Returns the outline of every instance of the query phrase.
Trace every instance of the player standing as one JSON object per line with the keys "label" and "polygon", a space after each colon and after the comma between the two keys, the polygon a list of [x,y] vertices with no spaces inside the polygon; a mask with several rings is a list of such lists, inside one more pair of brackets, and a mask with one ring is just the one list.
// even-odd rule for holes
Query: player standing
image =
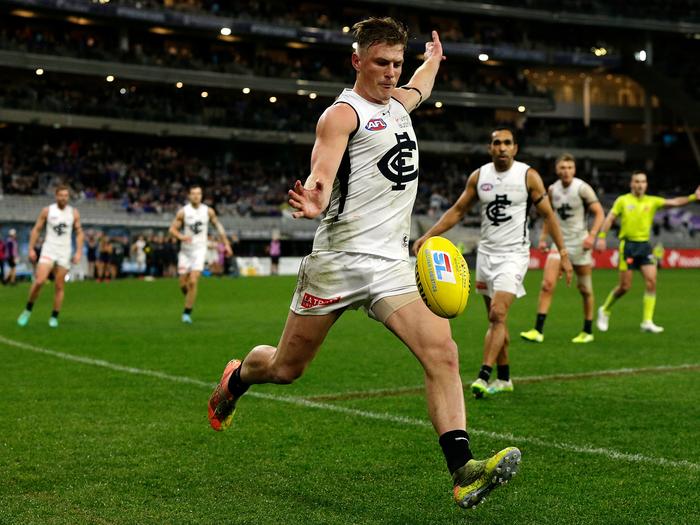
{"label": "player standing", "polygon": [[[591,251],[594,246],[597,234],[604,220],[604,211],[594,191],[589,184],[576,177],[576,168],[574,156],[565,154],[557,159],[555,167],[559,180],[547,188],[553,209],[557,212],[564,242],[577,277],[578,289],[583,299],[584,323],[582,332],[572,339],[572,343],[589,343],[593,341],[592,326],[594,310],[594,298],[592,284],[592,256]],[[555,246],[549,247],[547,241],[548,231],[546,223],[542,230],[538,245],[541,250],[550,249],[546,260],[538,303],[536,323],[534,329],[519,334],[524,340],[540,343],[544,341],[544,324],[550,307],[560,271],[560,256]],[[586,212],[592,213],[594,217],[591,230],[587,231]]]}
{"label": "player standing", "polygon": [[[37,258],[35,247],[42,229],[46,228],[45,238],[36,268],[35,278],[30,290],[28,301],[24,310],[17,320],[18,325],[23,327],[27,325],[31,316],[34,304],[40,293],[41,289],[53,270],[55,288],[52,314],[49,320],[49,327],[54,328],[58,327],[58,318],[64,297],[65,279],[71,264],[77,265],[80,261],[83,244],[83,232],[80,221],[80,215],[77,209],[69,205],[69,190],[67,186],[58,186],[55,192],[56,203],[42,209],[30,234],[29,247],[29,258],[33,263]],[[76,235],[75,252],[71,258],[73,230]]]}
{"label": "player standing", "polygon": [[645,291],[643,299],[643,317],[640,327],[642,331],[654,333],[663,332],[664,328],[653,323],[653,317],[656,301],[657,266],[649,240],[654,216],[657,210],[664,207],[681,207],[700,198],[700,186],[690,196],[667,199],[662,197],[646,195],[648,185],[647,176],[644,171],[633,171],[630,182],[631,192],[617,197],[599,232],[596,248],[603,251],[606,246],[605,237],[617,218],[621,217],[619,255],[619,281],[617,286],[610,292],[602,306],[598,309],[597,326],[599,330],[604,332],[608,330],[611,309],[617,300],[630,290],[632,282],[632,270],[639,269],[645,279]]}
{"label": "player standing", "polygon": [[[475,289],[484,296],[489,323],[484,343],[483,362],[477,378],[470,386],[476,398],[514,390],[510,374],[508,348],[510,340],[507,325],[507,314],[516,297],[525,296],[523,281],[529,266],[530,248],[527,213],[530,203],[534,203],[560,253],[562,271],[566,272],[567,285],[571,281],[572,268],[559,227],[550,204],[540,175],[528,165],[515,160],[518,149],[514,133],[508,128],[497,128],[492,132],[489,148],[492,161],[471,173],[464,191],[453,206],[421,237],[413,244],[415,254],[427,239],[447,231],[460,221],[478,199],[481,203],[481,238],[478,246]],[[493,365],[497,363],[497,379],[489,384]]]}
{"label": "player standing", "polygon": [[508,447],[486,461],[473,460],[467,432],[464,399],[458,364],[458,349],[451,335],[449,322],[432,314],[419,297],[408,252],[411,214],[417,191],[418,147],[409,113],[430,96],[443,55],[437,32],[432,32],[432,41],[426,44],[423,63],[405,86],[398,87],[408,37],[404,26],[391,18],[370,18],[353,25],[356,46],[351,61],[357,77],[353,89],[345,89],[318,121],[311,161],[311,173],[303,186],[299,180],[289,194],[295,218],[313,218],[327,212],[316,233],[312,253],[303,260],[285,327],[277,346],[258,345],[242,360],[230,361],[209,401],[209,420],[215,431],[229,427],[237,402],[250,385],[264,383],[288,384],[299,378],[315,356],[332,325],[346,309],[365,308],[370,316],[385,325],[412,351],[424,369],[428,411],[452,476],[454,500],[462,507],[472,507],[500,483],[510,479],[520,460],[520,450]]}
{"label": "player standing", "polygon": [[177,266],[181,290],[185,297],[184,310],[181,319],[183,323],[192,323],[191,315],[197,295],[198,281],[203,270],[208,248],[208,225],[210,221],[217,230],[221,241],[225,246],[225,251],[228,256],[232,255],[231,247],[223,227],[220,223],[213,208],[208,206],[202,202],[202,188],[198,184],[190,187],[188,197],[189,203],[178,211],[169,229],[170,234],[179,240],[181,244]]}

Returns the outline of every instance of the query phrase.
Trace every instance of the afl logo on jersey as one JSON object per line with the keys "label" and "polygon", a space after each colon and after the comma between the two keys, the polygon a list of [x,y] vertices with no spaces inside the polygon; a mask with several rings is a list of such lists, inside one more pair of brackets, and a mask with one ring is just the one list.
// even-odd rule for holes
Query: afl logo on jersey
{"label": "afl logo on jersey", "polygon": [[368,131],[380,131],[386,129],[387,125],[383,119],[379,118],[375,118],[368,121],[365,127]]}
{"label": "afl logo on jersey", "polygon": [[490,191],[493,189],[493,185],[490,183],[485,183],[480,186],[480,188],[481,190],[487,192],[485,191]]}

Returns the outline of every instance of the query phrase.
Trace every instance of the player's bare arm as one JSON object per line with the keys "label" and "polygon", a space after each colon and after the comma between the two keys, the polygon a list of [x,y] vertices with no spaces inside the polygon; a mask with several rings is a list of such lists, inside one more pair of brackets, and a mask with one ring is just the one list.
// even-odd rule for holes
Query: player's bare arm
{"label": "player's bare arm", "polygon": [[[544,252],[548,251],[549,247],[548,239],[549,235],[547,222],[544,222],[537,245],[539,250],[544,251]],[[552,187],[550,186],[547,191],[551,203],[552,197]]]}
{"label": "player's bare arm", "polygon": [[178,240],[182,242],[191,242],[191,237],[183,235],[180,230],[182,229],[184,222],[184,209],[180,209],[177,213],[169,229],[169,233]]}
{"label": "player's bare arm", "polygon": [[693,194],[686,196],[677,197],[665,200],[664,207],[679,207],[687,205],[688,203],[697,201],[700,197],[700,186],[698,186]]}
{"label": "player's bare arm", "polygon": [[231,257],[233,253],[231,248],[230,243],[223,226],[219,221],[215,211],[210,207],[208,210],[209,220],[216,229],[219,235],[220,241],[224,244],[225,248],[225,254],[227,257]]}
{"label": "player's bare arm", "polygon": [[593,222],[590,230],[583,242],[583,250],[591,250],[595,244],[597,235],[601,228],[605,219],[605,214],[601,203],[597,201],[593,203],[589,206],[588,211],[593,214]]}
{"label": "player's bare arm", "polygon": [[608,232],[614,224],[617,217],[617,215],[611,210],[605,218],[598,232],[595,249],[601,251],[606,249],[606,237]]}
{"label": "player's bare arm", "polygon": [[35,262],[37,258],[34,248],[39,237],[41,233],[45,226],[47,220],[49,207],[44,207],[40,213],[30,234],[29,247],[29,257],[30,261]]}
{"label": "player's bare arm", "polygon": [[311,173],[303,185],[298,179],[295,183],[294,188],[288,191],[290,205],[297,210],[293,214],[293,218],[315,218],[325,211],[329,204],[332,187],[351,133],[358,127],[357,114],[348,104],[340,103],[327,108],[319,120],[316,129],[316,138],[311,157]]}
{"label": "player's bare arm", "polygon": [[469,177],[464,190],[453,206],[448,209],[433,226],[414,242],[413,247],[413,253],[417,254],[421,247],[427,239],[433,236],[439,235],[450,229],[462,219],[478,199],[477,186],[479,175],[479,170],[475,170]]}
{"label": "player's bare arm", "polygon": [[393,97],[401,102],[409,113],[430,97],[441,62],[447,58],[443,54],[443,50],[437,31],[432,31],[432,41],[425,43],[424,62],[415,72],[407,84],[394,90]]}
{"label": "player's bare arm", "polygon": [[76,249],[71,260],[72,264],[77,265],[81,260],[84,241],[84,232],[82,228],[79,211],[74,208],[73,210],[74,218],[73,229],[76,235]]}
{"label": "player's bare arm", "polygon": [[535,205],[538,213],[544,220],[548,233],[559,250],[561,261],[560,271],[565,274],[567,285],[570,285],[573,273],[573,268],[568,256],[568,252],[565,247],[562,234],[560,228],[549,199],[542,180],[538,172],[531,168],[526,172],[527,187],[530,198]]}

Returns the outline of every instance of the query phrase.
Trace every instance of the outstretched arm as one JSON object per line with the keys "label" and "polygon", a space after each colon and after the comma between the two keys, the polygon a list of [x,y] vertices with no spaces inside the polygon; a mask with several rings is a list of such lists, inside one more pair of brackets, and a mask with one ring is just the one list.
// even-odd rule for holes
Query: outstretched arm
{"label": "outstretched arm", "polygon": [[448,209],[433,226],[414,242],[413,247],[413,253],[417,254],[421,247],[428,238],[438,235],[450,229],[460,221],[469,210],[478,197],[476,186],[478,182],[479,171],[475,170],[470,176],[467,181],[465,189],[453,206]]}
{"label": "outstretched arm", "polygon": [[332,187],[351,133],[355,131],[359,124],[357,115],[352,107],[345,103],[339,103],[327,108],[317,123],[316,136],[311,158],[311,172],[304,184],[297,180],[293,189],[288,192],[290,205],[297,210],[293,214],[293,218],[314,218],[324,212],[330,201]]}
{"label": "outstretched arm", "polygon": [[697,201],[700,197],[700,186],[698,186],[693,194],[687,196],[677,197],[670,199],[665,199],[664,207],[679,207],[687,205],[688,203]]}
{"label": "outstretched arm", "polygon": [[431,95],[435,79],[442,61],[447,58],[443,55],[443,50],[437,31],[432,31],[432,41],[425,43],[424,62],[415,72],[407,84],[394,90],[393,97],[400,101],[409,112],[416,108],[422,102],[428,99]]}

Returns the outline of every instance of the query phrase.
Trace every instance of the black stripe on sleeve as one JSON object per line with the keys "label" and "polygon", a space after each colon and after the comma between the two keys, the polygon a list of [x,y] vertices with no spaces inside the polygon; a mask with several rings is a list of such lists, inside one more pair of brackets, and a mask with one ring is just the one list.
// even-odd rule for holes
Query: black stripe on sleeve
{"label": "black stripe on sleeve", "polygon": [[349,144],[359,130],[360,122],[360,117],[355,108],[347,102],[343,101],[339,101],[334,104],[344,103],[352,108],[355,113],[357,120],[357,124],[355,128],[348,138],[348,144],[345,149],[343,156],[336,175],[339,185],[340,195],[339,204],[336,217],[333,220],[338,220],[342,212],[343,212],[349,189],[349,179],[351,167],[349,153]]}

